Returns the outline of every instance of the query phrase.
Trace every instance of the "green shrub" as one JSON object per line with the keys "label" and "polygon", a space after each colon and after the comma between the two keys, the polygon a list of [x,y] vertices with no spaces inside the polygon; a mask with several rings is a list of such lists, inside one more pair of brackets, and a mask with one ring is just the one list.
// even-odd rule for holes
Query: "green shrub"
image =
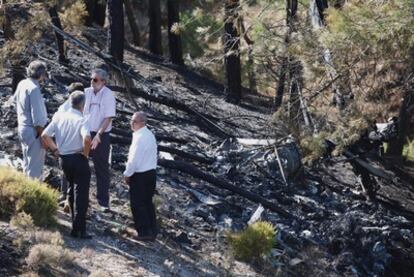
{"label": "green shrub", "polygon": [[414,140],[410,141],[408,139],[407,144],[404,145],[403,151],[403,155],[406,159],[410,161],[414,161]]}
{"label": "green shrub", "polygon": [[54,190],[50,188],[45,184],[35,180],[27,178],[24,174],[18,172],[12,169],[4,167],[0,167],[0,217],[9,219],[11,217],[21,212],[24,212],[32,217],[34,224],[38,226],[49,226],[55,223],[55,216],[58,206],[58,193]]}
{"label": "green shrub", "polygon": [[270,255],[271,250],[274,245],[276,232],[274,227],[271,223],[263,221],[259,221],[249,226],[244,230],[238,233],[230,233],[228,236],[228,240],[231,247],[233,253],[236,258],[245,261],[256,261],[260,260],[264,256]]}

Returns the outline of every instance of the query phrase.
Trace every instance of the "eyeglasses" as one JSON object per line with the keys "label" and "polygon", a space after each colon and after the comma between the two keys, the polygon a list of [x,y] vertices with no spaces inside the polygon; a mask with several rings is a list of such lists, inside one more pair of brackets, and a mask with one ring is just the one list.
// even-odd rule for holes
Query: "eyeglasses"
{"label": "eyeglasses", "polygon": [[97,78],[91,78],[91,81],[95,83],[99,82],[100,80]]}

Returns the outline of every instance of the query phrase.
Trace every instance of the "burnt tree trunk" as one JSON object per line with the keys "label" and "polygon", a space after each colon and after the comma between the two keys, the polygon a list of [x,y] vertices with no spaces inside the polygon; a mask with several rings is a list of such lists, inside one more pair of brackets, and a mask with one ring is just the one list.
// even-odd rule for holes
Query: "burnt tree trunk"
{"label": "burnt tree trunk", "polygon": [[123,6],[123,0],[108,0],[108,18],[109,22],[108,35],[107,45],[109,54],[116,60],[121,62],[123,61],[124,47],[124,29]]}
{"label": "burnt tree trunk", "polygon": [[86,25],[91,26],[94,24],[98,24],[100,26],[104,26],[106,15],[106,0],[86,0],[85,2],[88,15],[86,19]]}
{"label": "burnt tree trunk", "polygon": [[174,33],[171,31],[174,24],[179,24],[180,20],[179,13],[179,0],[168,0],[168,32],[169,44],[170,58],[172,63],[179,65],[184,65],[182,49],[182,44],[181,37],[179,33]]}
{"label": "burnt tree trunk", "polygon": [[[58,56],[59,62],[63,63],[67,62],[67,60],[65,54],[64,40],[62,36],[56,32],[55,32],[57,47],[58,47],[58,51],[59,57]],[[58,28],[62,30],[63,30],[59,16],[57,10],[57,6],[53,6],[48,9],[49,16],[50,14],[52,24],[56,26]]]}
{"label": "burnt tree trunk", "polygon": [[414,104],[414,95],[411,91],[406,91],[399,111],[398,124],[398,133],[397,137],[390,140],[389,143],[386,154],[390,156],[402,156],[404,146],[406,142],[406,139],[409,128],[409,125],[412,113],[408,111],[410,106]]}
{"label": "burnt tree trunk", "polygon": [[[10,60],[11,65],[12,81],[12,91],[14,92],[16,89],[19,82],[25,78],[25,71],[24,64],[23,60],[18,58],[19,59],[16,59]],[[4,5],[3,10],[3,19],[2,24],[3,34],[6,41],[14,39],[14,32],[12,28],[12,24],[11,17],[8,11],[7,5]]]}
{"label": "burnt tree trunk", "polygon": [[224,59],[226,75],[226,100],[230,102],[238,103],[241,99],[241,68],[239,48],[240,46],[240,37],[239,32],[236,25],[238,14],[239,0],[225,0],[225,20],[224,31],[225,29],[224,38],[224,49],[225,55]]}
{"label": "burnt tree trunk", "polygon": [[[274,108],[276,112],[281,105],[283,100],[283,97],[285,93],[286,82],[286,78],[289,68],[289,61],[293,58],[286,56],[281,58],[282,60],[279,72],[279,79],[276,91],[274,102]],[[285,52],[288,49],[291,35],[294,30],[294,25],[296,17],[298,4],[296,0],[286,0],[286,24],[288,28],[284,41],[285,43]]]}
{"label": "burnt tree trunk", "polygon": [[141,45],[140,32],[135,18],[133,4],[132,6],[131,0],[124,0],[125,9],[127,16],[128,21],[130,26],[134,45],[139,46]]}
{"label": "burnt tree trunk", "polygon": [[291,126],[298,130],[299,130],[300,126],[299,121],[301,115],[300,111],[301,111],[300,92],[302,85],[302,77],[301,79],[302,71],[302,66],[299,60],[292,58],[288,61],[289,63],[289,85],[288,83],[289,101],[288,105],[289,117],[291,122]]}
{"label": "burnt tree trunk", "polygon": [[161,13],[160,0],[150,0],[149,3],[148,14],[149,12],[149,30],[149,49],[153,54],[158,55],[162,55],[162,49],[161,26]]}
{"label": "burnt tree trunk", "polygon": [[319,16],[323,24],[325,24],[325,17],[324,12],[328,7],[328,1],[326,0],[315,0],[318,9],[319,15]]}
{"label": "burnt tree trunk", "polygon": [[248,35],[248,33],[244,25],[244,21],[242,17],[240,17],[240,23],[241,31],[244,35],[244,40],[248,46],[248,48],[246,66],[248,77],[249,85],[249,89],[252,91],[257,92],[257,84],[255,71],[254,56],[254,42]]}

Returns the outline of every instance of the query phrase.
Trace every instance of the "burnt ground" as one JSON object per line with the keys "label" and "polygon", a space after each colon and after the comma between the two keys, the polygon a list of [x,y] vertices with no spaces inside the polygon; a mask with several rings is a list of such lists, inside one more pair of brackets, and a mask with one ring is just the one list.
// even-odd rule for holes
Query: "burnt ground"
{"label": "burnt ground", "polygon": [[[394,177],[392,181],[379,180],[378,201],[368,203],[363,195],[357,178],[345,158],[340,156],[305,169],[302,176],[285,184],[275,164],[272,145],[256,145],[237,139],[272,139],[287,135],[282,123],[271,124],[271,99],[246,92],[246,97],[239,106],[224,102],[224,91],[222,86],[190,70],[176,67],[140,49],[128,47],[124,60],[134,78],[133,96],[138,106],[149,114],[149,126],[155,133],[162,148],[158,170],[157,195],[161,233],[156,242],[146,244],[135,241],[130,234],[132,225],[128,200],[128,189],[121,179],[128,148],[129,116],[135,110],[121,80],[117,81],[114,74],[110,83],[116,92],[118,113],[114,123],[112,158],[111,213],[103,214],[97,211],[95,183],[93,178],[88,226],[95,238],[91,241],[74,240],[67,236],[70,224],[70,217],[61,210],[58,216],[61,230],[67,247],[78,254],[79,274],[87,274],[101,269],[115,276],[272,276],[411,276],[414,271],[414,186],[412,175],[407,168],[395,168],[394,164],[383,161],[371,161],[379,168],[386,170]],[[277,242],[270,258],[260,264],[250,265],[233,260],[227,246],[226,231],[243,229],[259,204],[227,190],[213,185],[215,180],[206,181],[199,174],[195,177],[172,166],[171,161],[193,166],[230,184],[260,196],[274,204],[279,212],[266,208],[260,217],[271,222],[277,227]],[[51,69],[51,81],[45,89],[45,96],[50,117],[66,97],[64,86],[74,81],[88,82],[90,68],[103,61],[93,54],[68,43],[69,66],[56,63],[53,37],[47,37],[33,45],[32,54],[47,62]],[[0,81],[1,110],[0,115],[0,150],[5,161],[19,168],[20,147],[17,140],[15,114],[8,100],[12,94],[8,71]],[[104,47],[104,34],[99,30],[88,28],[80,39],[100,52]],[[53,186],[57,186],[59,178],[58,162],[51,156],[47,158],[47,180]],[[9,263],[10,272],[22,272],[25,268]],[[0,239],[8,248],[7,240]]]}

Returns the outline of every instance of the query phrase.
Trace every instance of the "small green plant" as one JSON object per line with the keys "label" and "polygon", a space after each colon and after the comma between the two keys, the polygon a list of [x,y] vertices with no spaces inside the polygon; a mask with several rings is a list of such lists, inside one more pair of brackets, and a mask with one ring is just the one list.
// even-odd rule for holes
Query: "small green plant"
{"label": "small green plant", "polygon": [[8,219],[21,212],[24,212],[32,217],[34,224],[38,226],[49,226],[55,223],[55,216],[58,206],[58,193],[54,190],[50,188],[45,184],[33,179],[28,178],[23,174],[9,168],[4,167],[0,167],[0,217],[6,218]]}
{"label": "small green plant", "polygon": [[327,149],[325,141],[326,137],[327,139],[327,134],[323,132],[322,132],[315,136],[310,135],[301,138],[300,143],[301,149],[304,157],[303,160],[304,163],[309,165],[320,158],[325,154]]}
{"label": "small green plant", "polygon": [[264,256],[269,255],[273,246],[274,246],[275,240],[276,231],[274,226],[269,222],[259,221],[248,226],[245,230],[238,233],[229,233],[227,238],[230,245],[233,253],[236,258],[245,261],[256,261],[260,260]]}
{"label": "small green plant", "polygon": [[414,161],[414,140],[410,141],[408,140],[407,144],[404,145],[403,151],[403,155],[406,159],[410,161]]}

